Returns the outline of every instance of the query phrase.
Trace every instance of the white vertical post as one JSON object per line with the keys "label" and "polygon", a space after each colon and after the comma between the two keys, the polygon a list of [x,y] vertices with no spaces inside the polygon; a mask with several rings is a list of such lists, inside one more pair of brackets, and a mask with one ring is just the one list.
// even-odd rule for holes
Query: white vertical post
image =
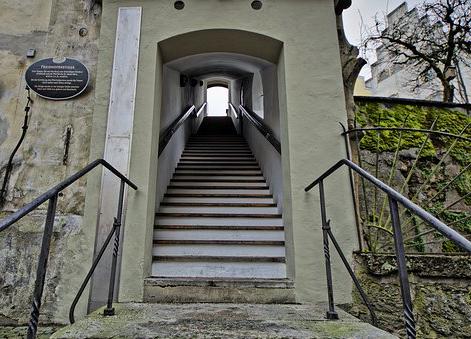
{"label": "white vertical post", "polygon": [[[136,91],[141,21],[142,7],[120,7],[118,13],[111,83],[104,157],[107,161],[125,175],[129,175],[129,164]],[[116,212],[120,186],[119,180],[108,171],[104,170],[102,177],[100,203],[95,248],[95,252],[98,251],[113,225],[113,218]],[[108,284],[111,266],[111,246],[106,252],[93,277],[90,301],[90,309],[95,309],[106,304]],[[119,280],[119,269],[117,277]]]}

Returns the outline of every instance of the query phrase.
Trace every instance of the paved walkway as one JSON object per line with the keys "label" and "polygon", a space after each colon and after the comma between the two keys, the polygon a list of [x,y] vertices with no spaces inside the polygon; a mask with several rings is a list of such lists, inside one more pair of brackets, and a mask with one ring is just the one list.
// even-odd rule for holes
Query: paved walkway
{"label": "paved walkway", "polygon": [[126,303],[116,305],[116,316],[105,318],[100,310],[79,321],[73,325],[66,327],[54,334],[51,338],[195,338],[372,338],[397,338],[389,334],[357,319],[338,309],[341,320],[335,321],[328,321],[324,320],[325,309],[324,305],[223,304],[152,304]]}

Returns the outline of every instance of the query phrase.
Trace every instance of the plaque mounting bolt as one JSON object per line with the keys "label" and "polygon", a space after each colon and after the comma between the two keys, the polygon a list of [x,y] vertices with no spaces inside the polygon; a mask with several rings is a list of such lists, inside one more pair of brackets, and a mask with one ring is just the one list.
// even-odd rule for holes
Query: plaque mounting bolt
{"label": "plaque mounting bolt", "polygon": [[26,53],[26,57],[30,58],[34,58],[36,54],[36,49],[32,48],[31,48],[29,49],[28,49]]}

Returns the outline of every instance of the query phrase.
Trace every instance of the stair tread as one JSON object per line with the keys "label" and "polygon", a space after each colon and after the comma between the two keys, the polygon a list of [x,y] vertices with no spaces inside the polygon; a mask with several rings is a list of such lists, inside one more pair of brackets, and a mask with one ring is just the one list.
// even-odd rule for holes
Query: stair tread
{"label": "stair tread", "polygon": [[284,256],[261,256],[257,257],[251,256],[195,256],[183,255],[179,256],[163,255],[153,256],[153,261],[173,261],[196,262],[206,261],[219,262],[272,262],[285,263],[286,260]]}
{"label": "stair tread", "polygon": [[282,218],[254,218],[246,216],[242,218],[232,218],[234,217],[218,218],[204,217],[196,218],[192,216],[181,217],[177,217],[169,215],[165,215],[161,216],[157,216],[155,221],[155,225],[163,226],[164,225],[185,225],[202,226],[202,225],[223,227],[226,226],[259,226],[263,227],[270,226],[283,226]]}
{"label": "stair tread", "polygon": [[215,218],[281,218],[282,216],[281,214],[269,213],[263,214],[249,213],[245,214],[241,213],[215,213],[193,212],[157,212],[155,216],[178,217],[191,217],[198,218],[202,217]]}
{"label": "stair tread", "polygon": [[234,195],[239,194],[260,194],[267,195],[271,194],[267,188],[259,187],[251,187],[247,188],[237,187],[221,187],[217,188],[213,187],[199,187],[195,186],[191,187],[185,187],[181,186],[177,187],[173,186],[168,188],[167,193],[171,194],[176,193],[195,194],[193,195],[204,194],[230,194]]}
{"label": "stair tread", "polygon": [[196,181],[201,182],[266,182],[264,177],[258,175],[248,176],[236,176],[228,175],[224,176],[198,175],[192,175],[189,174],[185,175],[174,175],[171,181],[176,182],[192,182]]}
{"label": "stair tread", "polygon": [[286,278],[286,265],[284,262],[240,261],[231,262],[231,261],[220,262],[212,260],[206,261],[192,261],[188,262],[182,261],[153,261],[152,266],[152,276],[157,275],[161,277],[200,278],[226,278],[253,279],[268,278],[272,279],[277,278]]}
{"label": "stair tread", "polygon": [[224,229],[216,230],[194,229],[171,230],[165,229],[161,229],[155,228],[153,234],[153,239],[160,241],[244,241],[248,242],[259,241],[271,241],[284,242],[284,232],[279,230],[230,230]]}
{"label": "stair tread", "polygon": [[286,242],[279,240],[218,240],[220,239],[212,240],[199,240],[177,239],[154,239],[152,244],[161,244],[166,245],[170,244],[177,245],[187,244],[194,245],[230,245],[263,246],[284,246]]}
{"label": "stair tread", "polygon": [[207,187],[216,188],[257,188],[261,187],[267,189],[268,189],[267,183],[263,180],[208,180],[198,180],[172,179],[168,188],[179,187],[188,187],[209,188]]}
{"label": "stair tread", "polygon": [[244,226],[246,225],[221,225],[223,226],[215,225],[177,225],[155,225],[154,228],[156,230],[178,230],[182,229],[189,230],[252,230],[271,231],[269,230],[283,231],[285,227],[281,226],[259,225]]}
{"label": "stair tread", "polygon": [[251,203],[222,203],[210,202],[206,203],[202,202],[165,202],[165,201],[160,204],[160,206],[177,207],[233,207],[277,207],[276,203],[255,203],[257,202]]}

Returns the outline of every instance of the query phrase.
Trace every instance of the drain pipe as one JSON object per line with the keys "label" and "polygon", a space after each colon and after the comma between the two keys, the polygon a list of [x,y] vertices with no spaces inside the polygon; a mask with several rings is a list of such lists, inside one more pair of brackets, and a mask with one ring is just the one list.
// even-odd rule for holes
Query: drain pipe
{"label": "drain pipe", "polygon": [[27,96],[27,102],[24,109],[25,112],[24,121],[22,128],[22,133],[20,138],[9,158],[9,160],[6,166],[2,187],[0,191],[0,207],[3,207],[6,197],[7,191],[7,187],[10,175],[13,168],[13,160],[26,135],[29,126],[28,125],[30,115],[29,114],[33,101],[30,95],[30,90],[28,86],[26,86]]}

